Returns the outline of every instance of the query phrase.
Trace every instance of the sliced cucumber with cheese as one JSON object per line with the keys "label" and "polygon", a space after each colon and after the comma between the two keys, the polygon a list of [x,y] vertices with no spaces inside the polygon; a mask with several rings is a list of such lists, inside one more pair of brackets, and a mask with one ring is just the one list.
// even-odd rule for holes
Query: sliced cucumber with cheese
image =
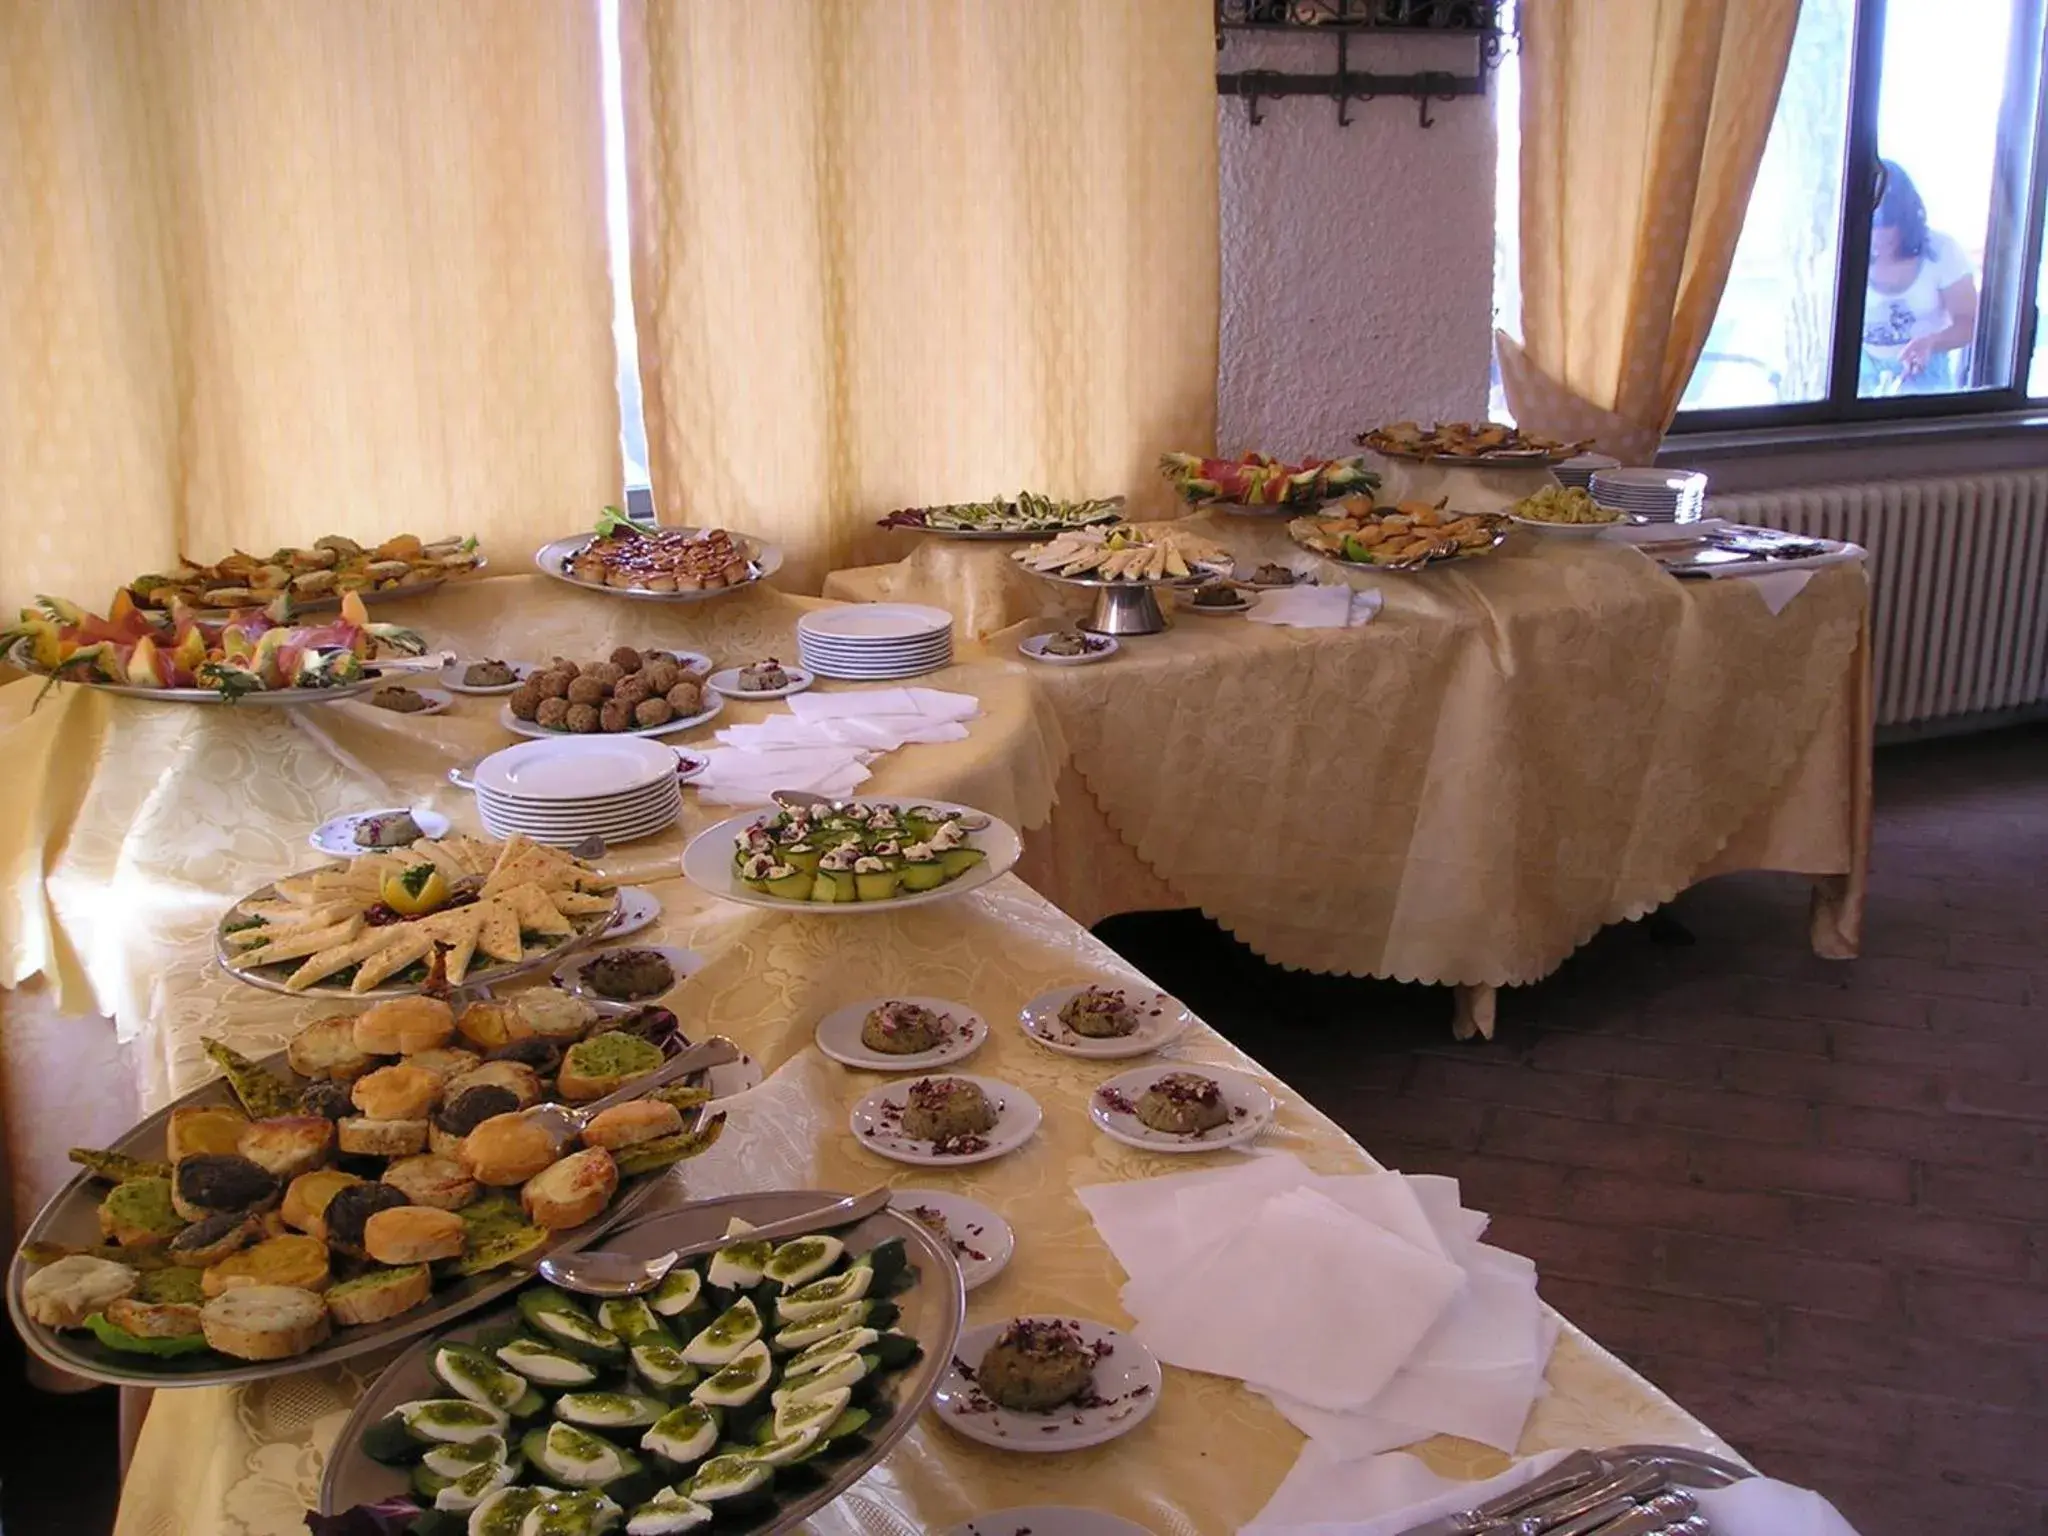
{"label": "sliced cucumber with cheese", "polygon": [[882,1335],[872,1328],[859,1327],[832,1334],[805,1348],[785,1364],[784,1381],[791,1383],[811,1374],[846,1353],[860,1351],[880,1341]]}
{"label": "sliced cucumber with cheese", "polygon": [[742,1350],[729,1362],[691,1391],[691,1402],[703,1407],[736,1408],[750,1403],[766,1389],[774,1372],[773,1358],[766,1344],[757,1339]]}
{"label": "sliced cucumber with cheese", "polygon": [[663,1489],[652,1499],[632,1511],[625,1526],[626,1536],[678,1536],[709,1524],[714,1517],[713,1509],[676,1488]]}
{"label": "sliced cucumber with cheese", "polygon": [[541,1475],[569,1489],[592,1488],[607,1484],[640,1470],[638,1458],[604,1438],[564,1422],[555,1422],[542,1429],[530,1430],[521,1440],[521,1451]]}
{"label": "sliced cucumber with cheese", "polygon": [[667,1405],[654,1398],[626,1392],[572,1392],[559,1397],[552,1406],[556,1419],[587,1428],[602,1430],[640,1428],[653,1424],[666,1411]]}
{"label": "sliced cucumber with cheese", "polygon": [[645,1298],[634,1296],[621,1298],[609,1298],[599,1303],[596,1318],[600,1326],[631,1343],[651,1335],[665,1341],[672,1336]]}
{"label": "sliced cucumber with cheese", "polygon": [[692,1403],[679,1406],[666,1413],[650,1427],[639,1443],[642,1448],[677,1464],[686,1464],[703,1459],[716,1445],[721,1429],[720,1416],[704,1406]]}
{"label": "sliced cucumber with cheese", "polygon": [[421,1466],[445,1479],[456,1479],[482,1465],[503,1464],[511,1460],[511,1452],[503,1437],[493,1434],[462,1444],[438,1444],[427,1450],[421,1458]]}
{"label": "sliced cucumber with cheese", "polygon": [[750,1224],[735,1219],[728,1226],[727,1236],[736,1239],[715,1253],[707,1267],[705,1279],[712,1287],[727,1290],[744,1290],[759,1282],[774,1249],[772,1240],[751,1239],[744,1235],[755,1230]]}
{"label": "sliced cucumber with cheese", "polygon": [[526,1378],[505,1366],[480,1349],[468,1345],[444,1344],[434,1349],[429,1364],[432,1373],[447,1389],[468,1400],[509,1414],[525,1398],[531,1388]]}
{"label": "sliced cucumber with cheese", "polygon": [[693,1364],[722,1367],[761,1337],[763,1326],[759,1313],[751,1300],[742,1298],[691,1339],[684,1349],[684,1358]]}
{"label": "sliced cucumber with cheese", "polygon": [[838,1274],[814,1281],[790,1292],[778,1301],[776,1312],[777,1321],[784,1325],[800,1324],[839,1309],[866,1296],[876,1276],[872,1266],[858,1263]]}
{"label": "sliced cucumber with cheese", "polygon": [[497,1361],[538,1386],[553,1388],[576,1388],[594,1384],[600,1375],[593,1365],[551,1345],[521,1336],[501,1345],[495,1352]]}
{"label": "sliced cucumber with cheese", "polygon": [[626,1514],[620,1505],[602,1493],[590,1490],[575,1490],[553,1494],[535,1507],[522,1526],[520,1536],[601,1536],[616,1529]]}
{"label": "sliced cucumber with cheese", "polygon": [[665,1277],[653,1293],[650,1303],[652,1310],[661,1317],[673,1318],[694,1310],[702,1304],[703,1279],[697,1270],[688,1266],[679,1266]]}
{"label": "sliced cucumber with cheese", "polygon": [[612,1363],[624,1358],[625,1346],[620,1336],[599,1324],[565,1293],[552,1287],[543,1286],[526,1290],[519,1295],[517,1307],[527,1325],[549,1342],[580,1358],[600,1363]]}
{"label": "sliced cucumber with cheese", "polygon": [[799,1402],[786,1402],[776,1408],[770,1423],[772,1436],[787,1435],[814,1428],[821,1433],[838,1418],[850,1403],[851,1391],[846,1388],[836,1388],[812,1399]]}
{"label": "sliced cucumber with cheese", "polygon": [[796,1289],[826,1274],[838,1261],[844,1251],[844,1244],[833,1236],[820,1234],[793,1239],[776,1248],[763,1269],[764,1278],[777,1282],[786,1289]]}
{"label": "sliced cucumber with cheese", "polygon": [[764,1487],[773,1475],[769,1467],[744,1454],[726,1454],[712,1458],[701,1465],[687,1487],[688,1496],[702,1503],[713,1504],[737,1499]]}
{"label": "sliced cucumber with cheese", "polygon": [[519,1536],[527,1515],[559,1491],[551,1488],[514,1486],[502,1489],[485,1497],[471,1513],[467,1525],[467,1536]]}
{"label": "sliced cucumber with cheese", "polygon": [[502,1437],[509,1424],[509,1417],[499,1410],[464,1399],[428,1399],[401,1404],[391,1412],[415,1441],[427,1444],[467,1444],[493,1435]]}
{"label": "sliced cucumber with cheese", "polygon": [[851,1389],[876,1369],[876,1359],[872,1354],[848,1353],[826,1364],[802,1379],[774,1393],[772,1400],[778,1409],[788,1404],[810,1401],[842,1388]]}
{"label": "sliced cucumber with cheese", "polygon": [[744,1454],[761,1464],[773,1467],[785,1466],[799,1459],[822,1437],[824,1425],[815,1425],[806,1429],[775,1436],[755,1449]]}
{"label": "sliced cucumber with cheese", "polygon": [[893,1304],[858,1300],[781,1328],[772,1339],[778,1349],[790,1351],[806,1349],[836,1334],[868,1326],[879,1331],[894,1321],[899,1311]]}
{"label": "sliced cucumber with cheese", "polygon": [[662,1391],[670,1391],[694,1385],[700,1378],[701,1371],[686,1358],[680,1347],[644,1338],[631,1346],[630,1355],[635,1374],[650,1387]]}
{"label": "sliced cucumber with cheese", "polygon": [[469,1468],[460,1476],[451,1479],[432,1472],[423,1465],[414,1469],[412,1484],[415,1494],[431,1502],[432,1508],[457,1513],[470,1512],[494,1492],[513,1484],[519,1469],[507,1463],[490,1463]]}

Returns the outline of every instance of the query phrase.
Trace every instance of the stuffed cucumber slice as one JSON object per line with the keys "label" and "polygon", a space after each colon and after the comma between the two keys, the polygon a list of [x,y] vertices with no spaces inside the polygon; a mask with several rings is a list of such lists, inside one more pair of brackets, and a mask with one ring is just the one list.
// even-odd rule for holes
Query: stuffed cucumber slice
{"label": "stuffed cucumber slice", "polygon": [[582,1490],[557,1493],[539,1503],[526,1517],[519,1536],[601,1536],[618,1528],[625,1517],[624,1508],[600,1492]]}
{"label": "stuffed cucumber slice", "polygon": [[497,1435],[488,1435],[478,1440],[463,1444],[440,1444],[428,1449],[421,1458],[419,1465],[445,1479],[454,1480],[483,1465],[506,1464],[513,1458],[506,1440]]}
{"label": "stuffed cucumber slice", "polygon": [[865,1297],[874,1281],[875,1273],[873,1265],[857,1262],[843,1272],[801,1286],[779,1299],[776,1309],[777,1322],[784,1325],[799,1324]]}
{"label": "stuffed cucumber slice", "polygon": [[672,1341],[672,1336],[648,1301],[639,1296],[605,1299],[597,1308],[597,1320],[600,1326],[631,1343],[652,1335],[663,1341]]}
{"label": "stuffed cucumber slice", "polygon": [[570,1489],[600,1487],[639,1471],[641,1464],[636,1456],[600,1436],[564,1422],[555,1422],[542,1429],[529,1430],[521,1439],[521,1451],[539,1475]]}
{"label": "stuffed cucumber slice", "polygon": [[761,1337],[764,1327],[758,1311],[751,1299],[743,1297],[692,1338],[683,1350],[685,1359],[695,1365],[722,1367]]}
{"label": "stuffed cucumber slice", "polygon": [[466,1444],[492,1436],[503,1437],[510,1419],[501,1411],[463,1399],[427,1399],[400,1404],[388,1417],[402,1423],[407,1434],[419,1444]]}
{"label": "stuffed cucumber slice", "polygon": [[728,1363],[692,1390],[691,1401],[700,1407],[737,1408],[752,1402],[766,1390],[774,1373],[773,1358],[766,1344],[757,1339],[742,1350]]}
{"label": "stuffed cucumber slice", "polygon": [[721,1432],[721,1419],[717,1413],[701,1405],[684,1404],[663,1415],[643,1436],[640,1442],[642,1448],[671,1462],[681,1465],[701,1460],[713,1450]]}
{"label": "stuffed cucumber slice", "polygon": [[775,1281],[788,1290],[794,1290],[825,1275],[838,1261],[844,1251],[844,1244],[833,1236],[818,1234],[798,1238],[784,1243],[775,1249],[763,1270],[764,1278]]}
{"label": "stuffed cucumber slice", "polygon": [[527,1326],[558,1348],[583,1359],[604,1365],[623,1361],[626,1346],[620,1336],[599,1324],[566,1293],[550,1286],[540,1286],[521,1291],[516,1305]]}
{"label": "stuffed cucumber slice", "polygon": [[581,1427],[598,1430],[636,1429],[651,1425],[668,1409],[666,1404],[654,1398],[626,1392],[571,1392],[558,1397],[553,1404],[553,1414],[558,1419]]}
{"label": "stuffed cucumber slice", "polygon": [[776,1408],[771,1419],[767,1421],[772,1438],[815,1429],[821,1434],[846,1410],[851,1398],[851,1389],[837,1388],[805,1401],[784,1403]]}
{"label": "stuffed cucumber slice", "polygon": [[753,1230],[750,1225],[735,1219],[728,1227],[727,1237],[734,1239],[714,1254],[706,1270],[705,1279],[712,1287],[731,1291],[747,1289],[761,1281],[763,1270],[774,1250],[773,1241],[752,1239],[745,1235]]}
{"label": "stuffed cucumber slice", "polygon": [[799,1404],[816,1399],[840,1389],[850,1389],[873,1373],[879,1363],[873,1354],[848,1353],[829,1362],[804,1378],[775,1392],[771,1400],[777,1409],[789,1404]]}
{"label": "stuffed cucumber slice", "polygon": [[882,1335],[872,1328],[860,1327],[833,1334],[804,1349],[785,1364],[783,1380],[788,1384],[793,1384],[849,1352],[859,1352],[880,1341]]}
{"label": "stuffed cucumber slice", "polygon": [[765,1487],[773,1476],[772,1469],[744,1454],[727,1454],[711,1458],[700,1466],[688,1485],[688,1496],[702,1503],[717,1504],[738,1500]]}
{"label": "stuffed cucumber slice", "polygon": [[867,1326],[879,1329],[893,1322],[897,1310],[892,1304],[858,1300],[782,1328],[773,1337],[774,1347],[787,1351],[807,1349],[834,1334]]}
{"label": "stuffed cucumber slice", "polygon": [[430,1371],[441,1384],[462,1398],[502,1412],[524,1416],[526,1412],[538,1412],[543,1406],[526,1378],[473,1346],[450,1343],[435,1347],[429,1362]]}
{"label": "stuffed cucumber slice", "polygon": [[650,1303],[652,1310],[662,1318],[675,1318],[699,1308],[702,1304],[703,1279],[695,1268],[681,1266],[666,1275],[652,1295]]}
{"label": "stuffed cucumber slice", "polygon": [[600,1374],[593,1365],[551,1345],[521,1336],[501,1345],[495,1352],[497,1361],[538,1386],[551,1389],[576,1388],[595,1384]]}
{"label": "stuffed cucumber slice", "polygon": [[679,1488],[663,1489],[652,1499],[634,1509],[628,1517],[625,1529],[627,1536],[678,1536],[710,1524],[715,1515],[712,1508],[690,1497]]}
{"label": "stuffed cucumber slice", "polygon": [[557,1493],[554,1488],[515,1486],[502,1489],[485,1497],[470,1514],[467,1524],[467,1536],[520,1536],[526,1516]]}
{"label": "stuffed cucumber slice", "polygon": [[630,1355],[635,1376],[655,1391],[670,1392],[694,1385],[703,1373],[685,1357],[681,1348],[671,1344],[642,1339],[631,1346]]}

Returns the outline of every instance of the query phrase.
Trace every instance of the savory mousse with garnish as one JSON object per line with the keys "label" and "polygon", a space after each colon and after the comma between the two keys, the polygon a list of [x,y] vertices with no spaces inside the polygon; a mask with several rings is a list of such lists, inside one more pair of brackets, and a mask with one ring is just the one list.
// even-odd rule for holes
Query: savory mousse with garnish
{"label": "savory mousse with garnish", "polygon": [[862,1023],[861,1041],[869,1050],[888,1055],[915,1055],[938,1049],[950,1036],[950,1026],[946,1015],[916,1003],[888,1000],[867,1011]]}

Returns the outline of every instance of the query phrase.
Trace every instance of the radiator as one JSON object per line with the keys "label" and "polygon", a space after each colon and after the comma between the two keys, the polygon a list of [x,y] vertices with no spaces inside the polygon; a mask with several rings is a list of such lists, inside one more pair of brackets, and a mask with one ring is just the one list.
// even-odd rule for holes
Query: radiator
{"label": "radiator", "polygon": [[1857,543],[1870,551],[1876,716],[1879,726],[1913,725],[2036,705],[2048,700],[2048,470],[1934,479],[1837,484],[1712,497],[1710,513],[1741,522]]}

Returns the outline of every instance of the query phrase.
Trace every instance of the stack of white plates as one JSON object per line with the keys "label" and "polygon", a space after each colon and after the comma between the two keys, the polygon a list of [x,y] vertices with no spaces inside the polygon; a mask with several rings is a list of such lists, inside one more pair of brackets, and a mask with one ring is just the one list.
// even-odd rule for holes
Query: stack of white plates
{"label": "stack of white plates", "polygon": [[812,611],[798,620],[797,633],[801,665],[821,675],[837,679],[874,680],[904,678],[944,668],[952,661],[952,616],[944,610],[921,605],[892,603],[863,603]]}
{"label": "stack of white plates", "polygon": [[1562,485],[1589,490],[1593,474],[1621,468],[1620,461],[1610,456],[1596,453],[1584,453],[1565,460],[1554,466],[1553,473]]}
{"label": "stack of white plates", "polygon": [[1702,515],[1708,482],[1705,473],[1676,469],[1622,468],[1596,470],[1590,478],[1590,490],[1595,502],[1651,522],[1693,522]]}
{"label": "stack of white plates", "polygon": [[475,770],[474,783],[481,819],[490,836],[503,840],[516,832],[540,843],[567,847],[595,834],[614,844],[658,833],[676,821],[682,803],[675,750],[654,741],[630,736],[590,736],[528,742],[491,754]]}

